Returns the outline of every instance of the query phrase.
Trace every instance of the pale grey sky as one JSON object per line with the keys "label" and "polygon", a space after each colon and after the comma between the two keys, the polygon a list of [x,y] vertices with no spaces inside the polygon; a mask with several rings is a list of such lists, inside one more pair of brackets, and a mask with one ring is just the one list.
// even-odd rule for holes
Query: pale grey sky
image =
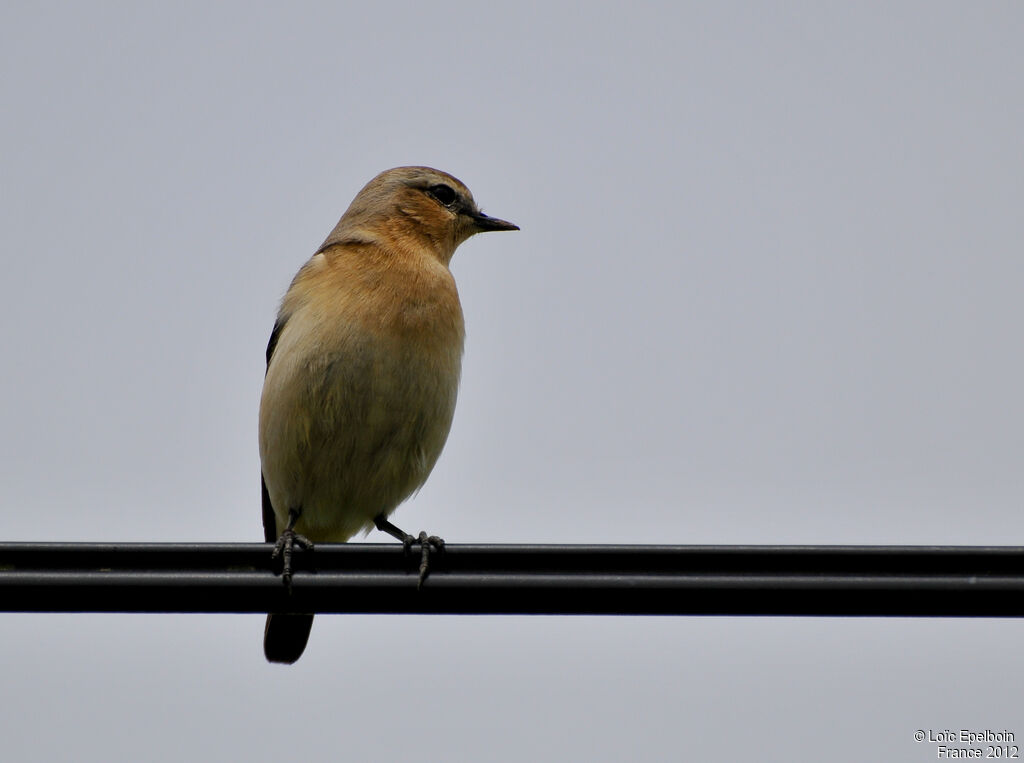
{"label": "pale grey sky", "polygon": [[[4,259],[4,371],[0,378],[0,537],[5,540],[260,541],[256,417],[265,345],[280,295],[361,186],[381,169],[404,164],[434,165],[466,181],[484,210],[522,225],[520,233],[471,240],[453,261],[469,330],[459,409],[448,445],[428,485],[394,519],[455,542],[1024,544],[1024,374],[1019,338],[1024,311],[1024,7],[1013,2],[557,4],[113,4],[5,4],[0,11],[0,242]],[[998,620],[320,617],[303,660],[290,669],[263,663],[259,616],[2,615],[0,734],[10,760],[393,759],[424,755],[451,760],[934,760],[935,744],[913,742],[916,729],[1010,728],[1024,744],[1022,622]]]}

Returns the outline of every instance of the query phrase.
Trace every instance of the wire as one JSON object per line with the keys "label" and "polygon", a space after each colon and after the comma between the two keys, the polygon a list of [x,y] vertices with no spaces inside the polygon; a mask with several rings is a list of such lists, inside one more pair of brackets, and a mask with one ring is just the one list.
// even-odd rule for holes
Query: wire
{"label": "wire", "polygon": [[324,544],[296,554],[292,593],[285,590],[268,544],[148,544],[0,543],[0,612],[268,612],[431,614],[751,615],[1024,617],[1024,547],[778,546],[451,545],[431,556],[431,573],[420,590],[417,586],[418,551],[407,553],[397,544]]}

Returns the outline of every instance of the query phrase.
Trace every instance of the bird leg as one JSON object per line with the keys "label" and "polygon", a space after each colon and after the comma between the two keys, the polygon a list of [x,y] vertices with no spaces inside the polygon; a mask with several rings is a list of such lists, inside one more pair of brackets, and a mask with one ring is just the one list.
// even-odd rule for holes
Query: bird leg
{"label": "bird leg", "polygon": [[292,560],[293,550],[295,546],[309,551],[313,551],[313,543],[306,537],[294,531],[294,527],[300,515],[301,510],[289,509],[289,521],[277,541],[272,554],[272,560],[282,555],[282,577],[289,594],[292,588]]}
{"label": "bird leg", "polygon": [[429,572],[429,559],[432,546],[437,552],[443,551],[445,546],[444,540],[438,536],[430,535],[423,531],[417,536],[413,536],[405,532],[392,523],[382,514],[374,518],[374,523],[377,529],[388,534],[402,542],[405,552],[409,553],[413,544],[421,544],[421,559],[419,567],[419,576],[417,588],[421,588]]}

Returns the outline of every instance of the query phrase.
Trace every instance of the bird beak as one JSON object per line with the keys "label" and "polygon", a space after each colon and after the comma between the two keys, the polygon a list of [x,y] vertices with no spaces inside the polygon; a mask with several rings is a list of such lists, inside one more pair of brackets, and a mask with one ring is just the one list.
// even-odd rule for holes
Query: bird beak
{"label": "bird beak", "polygon": [[519,226],[509,222],[496,218],[487,216],[481,212],[477,212],[472,217],[473,223],[477,230],[482,232],[491,231],[505,231],[520,230]]}

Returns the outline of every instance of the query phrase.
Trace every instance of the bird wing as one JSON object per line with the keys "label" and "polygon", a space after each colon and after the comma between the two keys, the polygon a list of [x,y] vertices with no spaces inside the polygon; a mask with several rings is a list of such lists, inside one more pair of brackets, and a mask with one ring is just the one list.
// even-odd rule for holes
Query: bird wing
{"label": "bird wing", "polygon": [[[278,535],[276,523],[276,517],[266,485],[264,477],[261,470],[262,513],[265,541],[271,543],[276,542]],[[268,369],[281,333],[287,321],[287,316],[279,316],[274,325],[266,350],[266,360]]]}
{"label": "bird wing", "polygon": [[261,472],[262,512],[265,541],[269,543],[275,543],[278,536],[276,524],[276,516],[274,512],[264,478]]}

